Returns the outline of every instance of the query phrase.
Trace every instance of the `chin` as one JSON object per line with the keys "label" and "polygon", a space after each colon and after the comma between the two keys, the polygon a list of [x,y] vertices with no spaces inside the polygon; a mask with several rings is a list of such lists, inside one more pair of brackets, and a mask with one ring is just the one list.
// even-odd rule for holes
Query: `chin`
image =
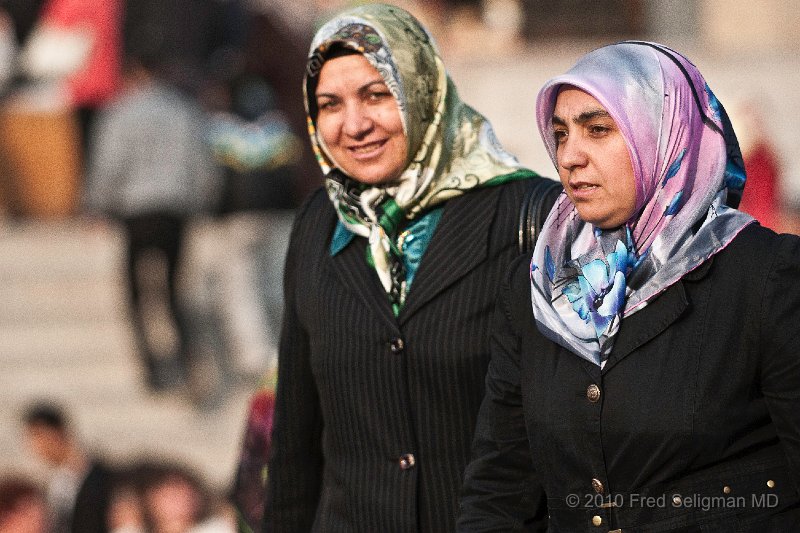
{"label": "chin", "polygon": [[604,230],[612,228],[616,226],[605,217],[599,216],[593,213],[589,213],[585,215],[579,211],[579,217],[586,223]]}
{"label": "chin", "polygon": [[351,172],[344,168],[345,173],[353,179],[361,183],[369,185],[380,185],[388,183],[396,179],[399,172],[393,170],[369,169],[358,170]]}

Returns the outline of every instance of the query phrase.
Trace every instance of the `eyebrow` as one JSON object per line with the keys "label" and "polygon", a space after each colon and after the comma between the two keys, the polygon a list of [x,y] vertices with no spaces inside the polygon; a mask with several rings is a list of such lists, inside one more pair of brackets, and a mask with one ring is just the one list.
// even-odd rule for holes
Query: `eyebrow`
{"label": "eyebrow", "polygon": [[[366,91],[374,85],[379,84],[386,84],[385,80],[381,78],[366,83],[357,89],[357,93],[362,93]],[[316,93],[316,98],[324,97],[333,98],[337,97],[337,95],[332,93]]]}
{"label": "eyebrow", "polygon": [[[597,118],[610,118],[610,114],[606,110],[599,108],[585,111],[573,118],[573,122],[580,125]],[[552,119],[552,123],[557,125],[566,126],[566,122],[563,118],[553,115]]]}

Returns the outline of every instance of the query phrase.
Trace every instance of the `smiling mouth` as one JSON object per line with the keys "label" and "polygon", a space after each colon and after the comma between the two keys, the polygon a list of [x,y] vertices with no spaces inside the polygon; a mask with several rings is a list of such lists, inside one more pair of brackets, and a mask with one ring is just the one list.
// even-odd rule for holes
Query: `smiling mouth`
{"label": "smiling mouth", "polygon": [[357,146],[353,146],[348,148],[351,154],[358,156],[359,155],[369,155],[383,147],[386,142],[385,140],[381,140]]}

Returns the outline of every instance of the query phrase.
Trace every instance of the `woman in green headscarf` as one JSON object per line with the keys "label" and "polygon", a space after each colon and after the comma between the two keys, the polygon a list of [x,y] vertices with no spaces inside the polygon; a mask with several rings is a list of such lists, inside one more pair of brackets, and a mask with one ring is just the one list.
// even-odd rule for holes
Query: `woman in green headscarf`
{"label": "woman in green headscarf", "polygon": [[500,147],[487,120],[460,100],[428,33],[410,14],[396,7],[372,4],[348,10],[324,25],[314,39],[307,67],[305,91],[310,139],[325,177],[325,189],[312,196],[297,216],[288,256],[285,283],[286,310],[280,349],[278,385],[265,525],[268,531],[453,531],[458,491],[468,456],[488,362],[489,331],[497,282],[508,263],[517,255],[518,213],[529,179],[540,179]]}

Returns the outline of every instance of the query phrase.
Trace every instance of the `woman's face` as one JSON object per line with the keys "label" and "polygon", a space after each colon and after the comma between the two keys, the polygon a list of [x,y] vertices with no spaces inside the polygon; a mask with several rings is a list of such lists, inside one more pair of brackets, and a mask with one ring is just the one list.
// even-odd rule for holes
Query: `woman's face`
{"label": "woman's face", "polygon": [[634,174],[627,145],[616,123],[596,99],[582,90],[565,85],[558,93],[552,121],[554,130],[559,177],[569,197],[575,206],[581,219],[602,229],[618,227],[629,220],[634,214],[636,203],[636,191]]}
{"label": "woman's face", "polygon": [[387,183],[397,178],[406,165],[407,151],[407,142],[397,103],[379,73],[362,54],[354,54],[337,57],[326,61],[321,70],[315,96],[318,110],[316,122],[317,130],[335,163],[347,175],[360,182],[371,185]]}

